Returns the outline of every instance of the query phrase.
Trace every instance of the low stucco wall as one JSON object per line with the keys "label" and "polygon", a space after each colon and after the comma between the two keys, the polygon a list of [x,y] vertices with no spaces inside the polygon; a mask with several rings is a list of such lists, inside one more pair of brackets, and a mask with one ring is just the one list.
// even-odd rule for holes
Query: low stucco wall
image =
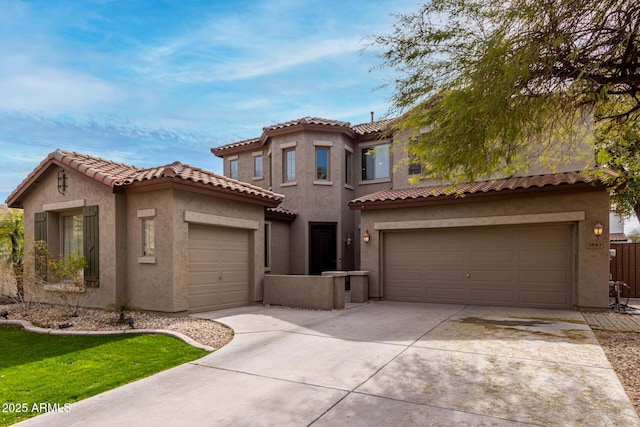
{"label": "low stucco wall", "polygon": [[279,305],[290,307],[320,310],[331,310],[335,308],[344,308],[344,280],[346,273],[342,276],[328,276],[280,275],[266,275],[264,281],[264,304]]}

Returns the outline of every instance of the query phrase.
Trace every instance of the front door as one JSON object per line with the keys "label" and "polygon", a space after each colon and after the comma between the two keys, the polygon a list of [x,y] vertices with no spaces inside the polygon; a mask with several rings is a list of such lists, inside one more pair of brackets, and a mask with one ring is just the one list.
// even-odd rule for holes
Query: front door
{"label": "front door", "polygon": [[336,270],[336,260],[337,256],[336,239],[336,223],[310,223],[309,232],[310,237],[309,260],[309,274],[314,275],[319,275],[324,271]]}

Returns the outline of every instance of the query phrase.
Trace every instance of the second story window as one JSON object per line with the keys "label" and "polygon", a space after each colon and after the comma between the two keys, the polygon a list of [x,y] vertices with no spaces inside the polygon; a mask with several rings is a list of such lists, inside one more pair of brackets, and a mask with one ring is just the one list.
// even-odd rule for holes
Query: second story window
{"label": "second story window", "polygon": [[256,178],[260,178],[264,176],[263,173],[263,156],[261,155],[257,155],[253,157],[254,161],[254,177]]}
{"label": "second story window", "polygon": [[422,173],[422,165],[416,161],[413,162],[408,165],[408,174],[411,175],[417,175]]}
{"label": "second story window", "polygon": [[238,161],[239,160],[235,159],[234,160],[230,160],[229,165],[229,177],[233,179],[238,179]]}
{"label": "second story window", "polygon": [[296,181],[296,167],[295,163],[296,159],[295,152],[295,148],[289,148],[284,150],[283,151],[283,182],[287,183]]}
{"label": "second story window", "polygon": [[352,170],[352,162],[353,154],[349,151],[345,151],[345,184],[350,186],[353,185]]}
{"label": "second story window", "polygon": [[390,167],[389,144],[385,144],[362,149],[362,181],[390,178]]}
{"label": "second story window", "polygon": [[316,165],[315,180],[329,180],[329,148],[323,147],[316,147]]}

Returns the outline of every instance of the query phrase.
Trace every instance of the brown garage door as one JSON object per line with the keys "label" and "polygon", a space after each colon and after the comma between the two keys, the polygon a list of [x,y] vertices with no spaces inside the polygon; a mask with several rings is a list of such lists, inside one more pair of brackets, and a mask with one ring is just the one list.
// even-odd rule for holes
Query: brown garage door
{"label": "brown garage door", "polygon": [[189,312],[200,312],[247,305],[249,301],[249,279],[250,275],[249,262],[249,232],[245,230],[195,225],[189,225],[189,247],[188,251],[189,265]]}
{"label": "brown garage door", "polygon": [[568,224],[509,227],[490,227],[422,230],[407,232],[388,232],[384,234],[384,265],[385,297],[390,300],[487,305],[559,308],[571,308],[573,303],[572,293],[573,273],[573,225]]}

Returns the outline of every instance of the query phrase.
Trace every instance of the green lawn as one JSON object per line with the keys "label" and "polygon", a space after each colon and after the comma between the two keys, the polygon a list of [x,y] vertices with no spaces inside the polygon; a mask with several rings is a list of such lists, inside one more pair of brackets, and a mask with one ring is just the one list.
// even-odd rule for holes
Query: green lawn
{"label": "green lawn", "polygon": [[50,410],[65,410],[65,405],[77,401],[206,355],[206,351],[195,348],[171,337],[159,335],[147,335],[59,336],[30,333],[17,326],[0,324],[0,426],[5,426]]}

